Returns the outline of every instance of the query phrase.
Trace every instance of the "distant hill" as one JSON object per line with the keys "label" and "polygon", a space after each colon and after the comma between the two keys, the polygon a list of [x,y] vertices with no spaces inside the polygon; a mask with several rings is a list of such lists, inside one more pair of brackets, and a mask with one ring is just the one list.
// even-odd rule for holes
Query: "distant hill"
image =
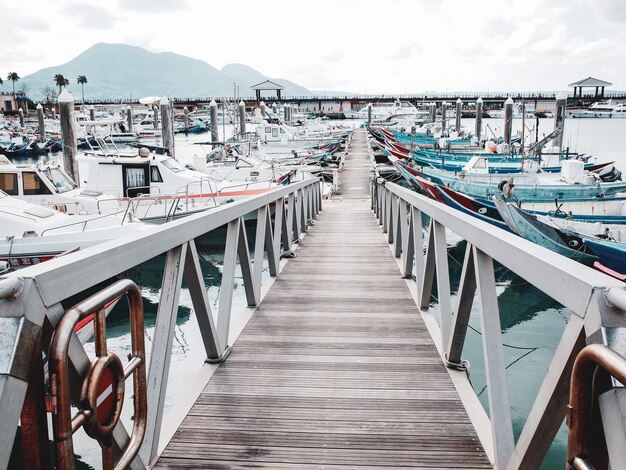
{"label": "distant hill", "polygon": [[70,81],[69,90],[78,99],[81,95],[81,87],[76,82],[78,75],[85,75],[89,81],[85,86],[85,99],[120,98],[128,99],[131,95],[135,99],[146,96],[163,96],[184,98],[224,96],[233,96],[233,82],[238,84],[241,96],[253,96],[250,86],[268,79],[285,86],[284,96],[305,96],[313,94],[308,90],[287,80],[271,78],[248,66],[239,64],[228,64],[220,71],[206,62],[170,52],[154,53],[139,47],[118,44],[98,43],[86,50],[77,57],[62,65],[45,68],[22,78],[21,83],[27,84],[29,97],[36,100],[42,97],[42,89],[48,86],[54,87],[54,75],[61,74]]}

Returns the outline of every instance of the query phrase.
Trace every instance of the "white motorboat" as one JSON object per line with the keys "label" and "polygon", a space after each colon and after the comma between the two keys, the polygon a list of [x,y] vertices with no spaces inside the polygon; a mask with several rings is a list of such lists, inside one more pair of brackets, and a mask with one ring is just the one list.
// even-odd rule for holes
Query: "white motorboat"
{"label": "white motorboat", "polygon": [[147,230],[150,226],[133,219],[131,215],[125,213],[94,216],[69,215],[10,196],[0,190],[0,261],[6,261],[13,269],[40,263],[65,252],[81,249],[106,241]]}
{"label": "white motorboat", "polygon": [[626,103],[610,100],[605,101],[600,101],[593,104],[587,109],[569,111],[568,116],[572,118],[626,118]]}

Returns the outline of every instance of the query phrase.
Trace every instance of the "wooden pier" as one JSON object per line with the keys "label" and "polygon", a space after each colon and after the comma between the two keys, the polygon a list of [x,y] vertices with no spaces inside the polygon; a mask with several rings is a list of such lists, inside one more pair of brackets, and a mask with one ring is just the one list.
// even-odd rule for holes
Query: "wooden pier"
{"label": "wooden pier", "polygon": [[219,367],[153,468],[386,468],[492,468],[452,382],[429,335],[377,221],[370,209],[368,178],[370,165],[365,132],[355,131],[341,180],[340,195],[328,203],[301,243],[295,260],[289,262],[235,343],[229,359]]}

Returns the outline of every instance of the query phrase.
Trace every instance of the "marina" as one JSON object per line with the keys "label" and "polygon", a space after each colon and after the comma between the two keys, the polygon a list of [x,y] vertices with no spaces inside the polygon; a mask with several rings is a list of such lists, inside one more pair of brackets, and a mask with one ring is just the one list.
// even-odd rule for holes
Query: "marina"
{"label": "marina", "polygon": [[[297,10],[285,2],[86,2],[28,0],[5,7],[0,96],[0,470],[279,469],[363,469],[626,470],[626,118],[626,52],[617,46],[626,40],[620,6],[605,0],[593,3],[495,1],[363,3],[320,1]],[[417,27],[402,28],[405,17]]]}

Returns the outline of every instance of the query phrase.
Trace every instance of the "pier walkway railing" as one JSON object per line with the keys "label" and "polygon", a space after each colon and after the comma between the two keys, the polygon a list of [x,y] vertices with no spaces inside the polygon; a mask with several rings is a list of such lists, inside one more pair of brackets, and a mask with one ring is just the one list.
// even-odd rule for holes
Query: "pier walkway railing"
{"label": "pier walkway railing", "polygon": [[[539,467],[569,409],[568,424],[582,430],[579,420],[589,419],[589,409],[583,415],[568,407],[570,383],[574,361],[585,345],[602,345],[622,355],[626,355],[626,285],[592,269],[402,187],[379,178],[370,184],[372,207],[406,278],[413,279],[418,303],[441,355],[456,383],[468,383],[462,356],[470,314],[475,298],[480,304],[483,348],[488,396],[488,416],[481,405],[472,406],[472,400],[460,394],[471,405],[466,407],[486,450],[498,469],[530,469]],[[514,440],[494,271],[494,262],[498,262],[547,294],[572,312],[519,439]],[[622,385],[613,379],[605,383],[593,382],[593,393],[599,396],[599,408],[612,468],[624,468],[626,460],[626,394]],[[468,242],[456,304],[451,303],[446,234],[449,230]],[[591,458],[595,468],[607,468],[602,449],[604,445],[596,426],[593,433],[577,436],[578,441],[593,440],[593,444],[578,448],[594,448],[593,455],[579,455],[576,466]],[[440,319],[428,312],[432,289],[436,281]],[[430,218],[428,236],[424,239],[421,219],[426,216]],[[571,387],[587,390],[591,383]]]}
{"label": "pier walkway railing", "polygon": [[[265,261],[271,277],[277,276],[286,261],[281,258],[292,254],[293,243],[297,242],[321,209],[321,182],[314,177],[203,213],[159,226],[147,233],[112,241],[0,277],[0,437],[0,470],[8,467],[16,434],[21,420],[21,437],[24,450],[24,468],[49,468],[47,411],[66,415],[60,437],[57,426],[57,451],[62,440],[65,444],[82,424],[95,435],[103,446],[103,454],[110,457],[111,452],[105,450],[113,441],[119,449],[138,448],[135,441],[143,435],[142,451],[133,458],[132,468],[145,468],[155,460],[164,417],[164,406],[181,285],[184,277],[188,286],[208,362],[220,362],[228,355],[232,329],[242,327],[231,322],[235,276],[240,268],[248,306],[257,306],[271,282],[262,283],[262,273]],[[85,350],[75,334],[60,340],[56,328],[65,312],[62,302],[159,255],[165,255],[165,265],[149,364],[145,365],[141,346],[137,351],[124,370],[106,351],[105,335],[100,314],[96,316],[95,326],[100,342],[97,346],[98,366],[91,364]],[[103,400],[96,393],[105,394],[103,368],[110,368],[109,375],[115,375],[112,388],[123,395],[123,383],[133,371],[141,373],[143,366],[147,371],[147,422],[129,432],[119,418],[119,399],[114,397],[103,418],[100,407]],[[223,226],[227,228],[219,303],[215,316],[211,310],[195,239]],[[70,388],[82,409],[69,424],[69,410],[58,410],[60,406],[69,403],[64,386],[68,366],[71,371]],[[41,355],[49,352],[51,343],[65,345],[57,348],[59,357],[50,363],[50,393],[46,395]],[[111,300],[114,294],[102,293],[83,304],[90,306],[91,312],[73,310],[75,322],[104,307],[102,299]],[[244,217],[251,214],[257,219],[254,246],[248,243]],[[126,286],[119,293],[136,291],[136,287]]]}

